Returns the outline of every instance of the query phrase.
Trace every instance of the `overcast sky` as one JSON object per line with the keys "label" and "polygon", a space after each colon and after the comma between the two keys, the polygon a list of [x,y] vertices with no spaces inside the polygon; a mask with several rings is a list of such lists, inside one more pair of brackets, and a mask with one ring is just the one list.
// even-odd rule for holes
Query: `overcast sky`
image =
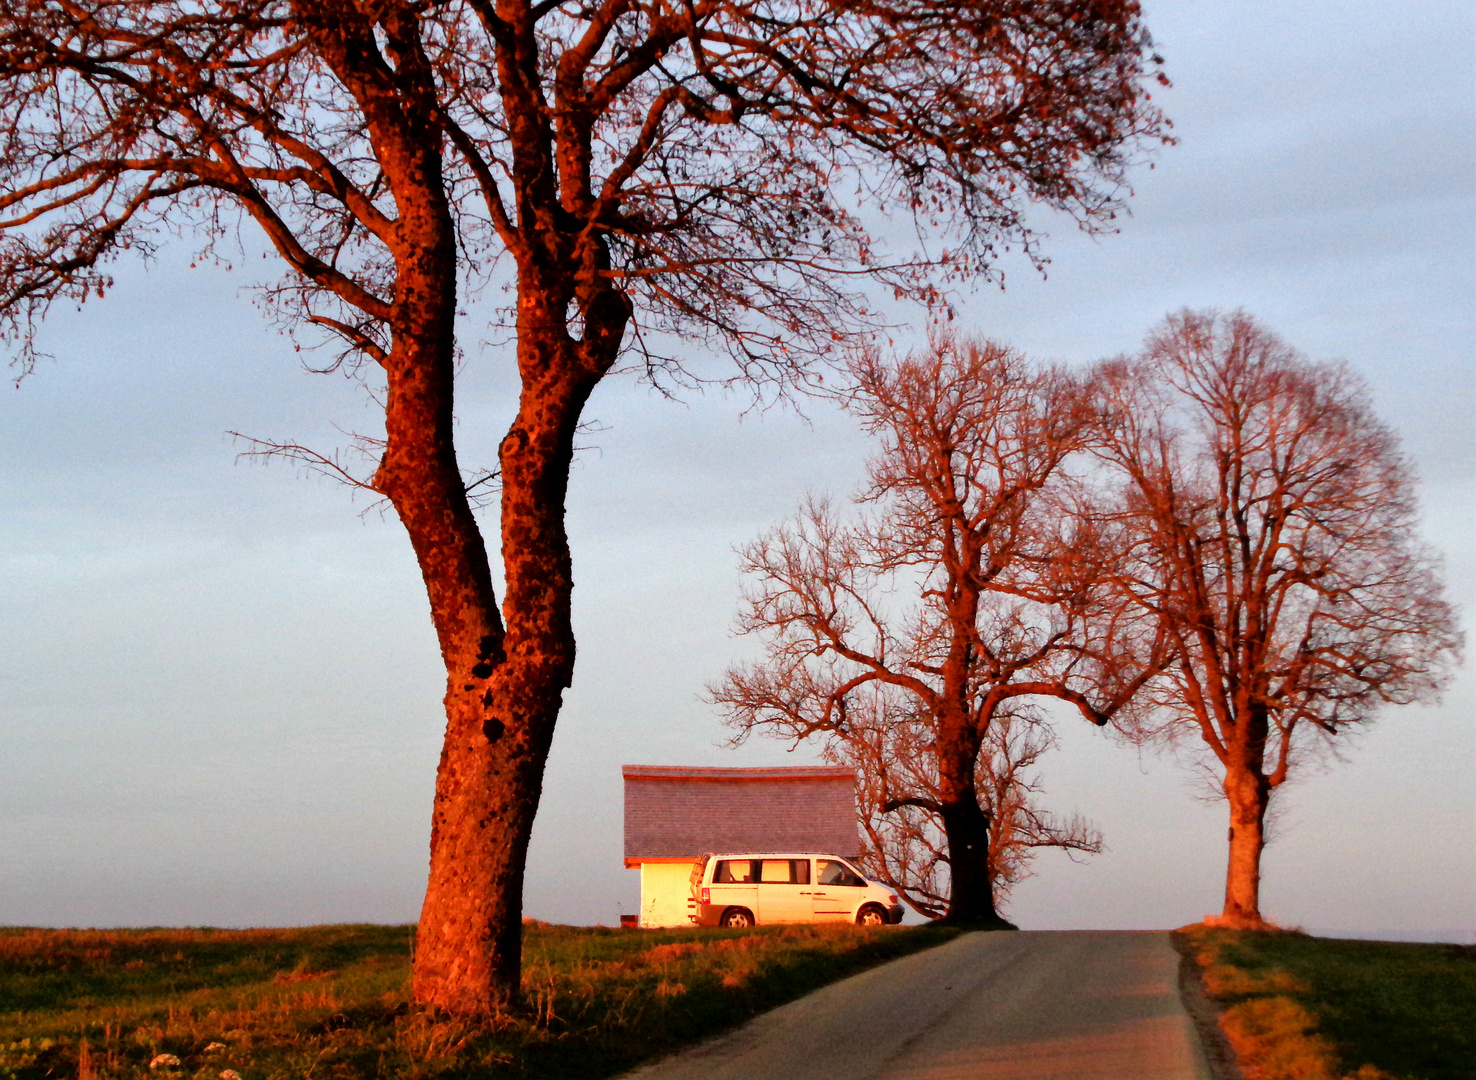
{"label": "overcast sky", "polygon": [[[402,528],[336,487],[283,468],[238,464],[229,431],[333,446],[337,427],[371,426],[363,399],[345,379],[305,374],[290,346],[259,318],[239,272],[190,267],[181,246],[147,270],[124,265],[107,300],[51,319],[42,344],[55,357],[0,400],[0,925],[262,925],[415,919],[422,899],[443,679],[422,587]],[[961,324],[1043,358],[1078,364],[1135,348],[1165,313],[1186,306],[1244,307],[1312,357],[1346,359],[1371,382],[1380,412],[1399,429],[1422,474],[1425,537],[1445,554],[1448,585],[1470,628],[1476,605],[1476,272],[1476,13],[1467,2],[1320,3],[1153,3],[1147,15],[1176,86],[1160,96],[1182,142],[1136,176],[1133,212],[1118,235],[1092,240],[1053,229],[1049,279],[1007,263],[1007,287],[966,297]],[[528,868],[527,912],[556,921],[611,923],[637,906],[637,873],[621,869],[621,763],[760,765],[813,762],[814,751],[755,741],[734,752],[701,688],[752,646],[729,636],[738,585],[733,548],[792,511],[807,489],[844,496],[856,487],[868,448],[848,421],[823,410],[743,416],[745,401],[713,395],[672,403],[629,380],[602,385],[590,411],[605,427],[576,465],[570,499],[580,662],[555,741]],[[1265,912],[1280,923],[1349,934],[1476,940],[1476,679],[1463,672],[1439,706],[1389,710],[1336,761],[1286,788],[1265,871]],[[1084,813],[1104,829],[1108,851],[1081,863],[1044,855],[1007,907],[1023,928],[1175,927],[1221,907],[1225,810],[1199,800],[1179,765],[1126,750],[1067,716],[1044,772],[1052,810]],[[460,395],[460,439],[467,462],[491,461],[510,412],[506,349],[472,349]]]}

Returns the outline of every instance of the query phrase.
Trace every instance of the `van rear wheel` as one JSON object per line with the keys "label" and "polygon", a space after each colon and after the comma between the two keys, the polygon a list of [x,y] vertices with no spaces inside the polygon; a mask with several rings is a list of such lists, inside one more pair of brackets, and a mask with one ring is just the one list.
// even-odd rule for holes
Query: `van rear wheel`
{"label": "van rear wheel", "polygon": [[755,919],[751,912],[743,908],[736,907],[725,910],[719,925],[728,928],[752,928],[755,924]]}
{"label": "van rear wheel", "polygon": [[872,904],[868,904],[859,911],[856,920],[858,925],[870,927],[888,925],[888,914],[879,906]]}

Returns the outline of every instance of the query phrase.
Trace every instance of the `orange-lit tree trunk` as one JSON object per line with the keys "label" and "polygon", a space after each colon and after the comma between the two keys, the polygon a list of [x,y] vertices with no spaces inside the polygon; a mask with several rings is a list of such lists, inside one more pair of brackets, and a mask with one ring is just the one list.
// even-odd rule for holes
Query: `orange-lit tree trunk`
{"label": "orange-lit tree trunk", "polygon": [[1251,766],[1232,770],[1223,782],[1229,811],[1228,854],[1224,906],[1219,920],[1225,925],[1254,929],[1265,924],[1260,909],[1260,867],[1265,844],[1265,818],[1272,789],[1265,777]]}
{"label": "orange-lit tree trunk", "polygon": [[627,311],[618,299],[595,307],[584,345],[604,343],[603,352],[572,342],[561,322],[568,291],[527,273],[521,276],[518,361],[524,377],[517,415],[499,449],[505,630],[479,566],[446,589],[436,583],[442,574],[433,553],[421,559],[447,669],[446,736],[438,772],[432,826],[430,875],[418,933],[413,988],[416,1000],[460,1013],[482,1013],[517,1002],[521,961],[522,886],[527,847],[540,798],[543,772],[565,689],[571,684],[576,651],[571,619],[572,574],[564,512],[575,433],[590,392],[614,358]]}
{"label": "orange-lit tree trunk", "polygon": [[416,999],[461,1013],[486,1011],[516,999],[521,957],[522,880],[528,842],[539,801],[543,770],[564,691],[573,677],[574,641],[570,621],[571,569],[562,513],[574,426],[589,387],[551,378],[524,390],[517,419],[500,446],[506,633],[492,609],[454,603],[438,613],[447,670],[447,730],[438,772],[433,815],[429,882],[418,933],[414,985]]}
{"label": "orange-lit tree trunk", "polygon": [[[575,436],[588,395],[614,364],[632,309],[608,276],[608,250],[601,236],[576,229],[559,194],[559,176],[572,181],[570,199],[588,199],[589,117],[556,143],[540,98],[534,19],[528,6],[515,0],[499,8],[504,30],[497,56],[511,144],[515,220],[501,220],[501,236],[517,263],[516,360],[521,382],[517,413],[499,447],[501,561],[504,592],[500,618],[487,569],[487,558],[455,467],[451,438],[452,355],[449,348],[437,353],[433,386],[407,381],[398,397],[392,369],[387,454],[378,479],[411,533],[428,591],[447,674],[445,739],[437,775],[427,892],[421,912],[412,984],[415,1000],[459,1014],[483,1014],[518,1003],[520,989],[523,877],[545,766],[565,690],[573,679],[575,644],[571,620],[572,571],[564,511]],[[397,497],[396,469],[425,451],[446,463],[435,471],[449,478],[445,491],[424,481],[404,485],[405,497]],[[419,526],[427,490],[443,503],[427,529]],[[577,339],[569,327],[570,304],[576,304],[584,322]],[[422,415],[435,402],[434,437]],[[402,430],[393,420],[401,408],[409,424]]]}
{"label": "orange-lit tree trunk", "polygon": [[[519,244],[517,361],[522,384],[516,416],[499,448],[503,601],[499,612],[484,542],[469,503],[453,442],[454,328],[456,285],[454,234],[444,203],[428,198],[398,263],[394,345],[387,359],[386,448],[374,485],[389,498],[409,535],[423,576],[446,673],[446,729],[433,806],[429,880],[417,937],[413,987],[415,1000],[461,1014],[481,1014],[517,1003],[519,987],[523,871],[545,765],[564,691],[571,683],[576,652],[570,617],[573,572],[563,517],[575,434],[589,394],[614,361],[629,313],[628,303],[605,282],[584,280],[585,328],[578,342],[569,333],[566,314],[580,276],[548,256],[561,239],[540,228],[536,186],[523,216],[532,223]],[[435,190],[434,177],[422,175],[417,190]]]}
{"label": "orange-lit tree trunk", "polygon": [[[580,370],[574,345],[561,333],[531,330],[519,340],[519,364],[528,370],[517,416],[500,448],[502,552],[505,582],[502,623],[492,597],[485,559],[462,494],[443,527],[420,528],[424,499],[400,509],[421,561],[447,671],[446,736],[438,771],[432,829],[430,875],[417,938],[414,989],[416,999],[457,1012],[484,1012],[516,1000],[521,956],[522,877],[545,764],[564,691],[571,683],[576,648],[570,618],[572,572],[564,519],[565,494],[578,418],[596,379]],[[383,474],[393,492],[394,437]],[[397,415],[393,390],[389,415]]]}

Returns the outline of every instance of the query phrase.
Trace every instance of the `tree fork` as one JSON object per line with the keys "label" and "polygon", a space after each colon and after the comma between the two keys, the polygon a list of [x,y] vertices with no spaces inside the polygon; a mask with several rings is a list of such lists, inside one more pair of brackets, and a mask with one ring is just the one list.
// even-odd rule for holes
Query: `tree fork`
{"label": "tree fork", "polygon": [[[545,765],[564,690],[571,684],[575,650],[570,614],[572,586],[571,561],[563,521],[562,489],[566,484],[574,424],[563,418],[551,428],[523,409],[503,443],[503,559],[507,582],[504,604],[507,632],[488,634],[448,655],[447,733],[438,775],[432,835],[430,880],[423,912],[414,978],[415,1000],[459,1013],[485,1013],[518,1004],[521,955],[522,876]],[[576,417],[583,397],[567,405]]]}
{"label": "tree fork", "polygon": [[[413,983],[414,999],[458,1014],[482,1014],[518,1006],[520,999],[522,887],[528,845],[541,794],[542,778],[564,691],[572,682],[576,648],[571,620],[572,564],[563,514],[575,435],[582,410],[602,371],[591,371],[565,332],[522,327],[518,351],[524,382],[519,411],[499,449],[502,482],[501,521],[506,632],[464,642],[454,658],[448,654],[447,735],[438,776],[432,835],[430,880],[422,916]],[[599,341],[610,343],[595,365],[612,363],[624,325],[601,325]],[[548,304],[523,305],[534,323]]]}

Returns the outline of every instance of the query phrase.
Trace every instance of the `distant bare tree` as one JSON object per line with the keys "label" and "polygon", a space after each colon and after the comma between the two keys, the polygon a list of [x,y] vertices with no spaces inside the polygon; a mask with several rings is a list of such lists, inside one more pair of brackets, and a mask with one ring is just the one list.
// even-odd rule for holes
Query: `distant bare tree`
{"label": "distant bare tree", "polygon": [[823,500],[811,500],[792,523],[775,529],[743,549],[742,566],[751,579],[738,629],[764,637],[768,658],[757,665],[734,667],[713,694],[742,738],[755,730],[790,739],[821,738],[832,758],[858,765],[873,865],[921,911],[968,923],[998,923],[994,886],[1018,879],[1031,846],[1094,850],[1098,839],[1078,821],[1059,826],[1031,805],[1036,786],[1028,771],[1051,740],[1042,718],[1024,699],[1041,695],[1069,701],[1094,723],[1105,724],[1149,677],[1159,656],[1153,641],[1137,641],[1138,624],[1105,604],[1097,584],[1096,539],[1086,518],[1051,511],[1068,501],[1064,462],[1083,447],[1089,421],[1078,385],[1058,369],[1033,369],[1020,354],[991,343],[958,343],[943,337],[926,353],[890,366],[872,352],[854,364],[856,388],[845,404],[882,443],[859,501],[869,510],[845,524]]}
{"label": "distant bare tree", "polygon": [[1212,760],[1215,783],[1230,807],[1229,851],[1224,907],[1216,922],[1237,927],[1262,926],[1258,887],[1268,805],[1303,756],[1369,720],[1381,705],[1413,702],[1437,693],[1462,642],[1431,556],[1416,538],[1415,480],[1394,433],[1373,413],[1366,385],[1344,365],[1310,362],[1244,313],[1182,312],[1151,335],[1141,356],[1104,363],[1097,372],[1103,455],[1127,480],[1116,523],[1131,536],[1115,574],[1123,593],[1159,621],[1177,660],[1148,690],[1149,711],[1132,733],[1144,739],[1200,740]]}

